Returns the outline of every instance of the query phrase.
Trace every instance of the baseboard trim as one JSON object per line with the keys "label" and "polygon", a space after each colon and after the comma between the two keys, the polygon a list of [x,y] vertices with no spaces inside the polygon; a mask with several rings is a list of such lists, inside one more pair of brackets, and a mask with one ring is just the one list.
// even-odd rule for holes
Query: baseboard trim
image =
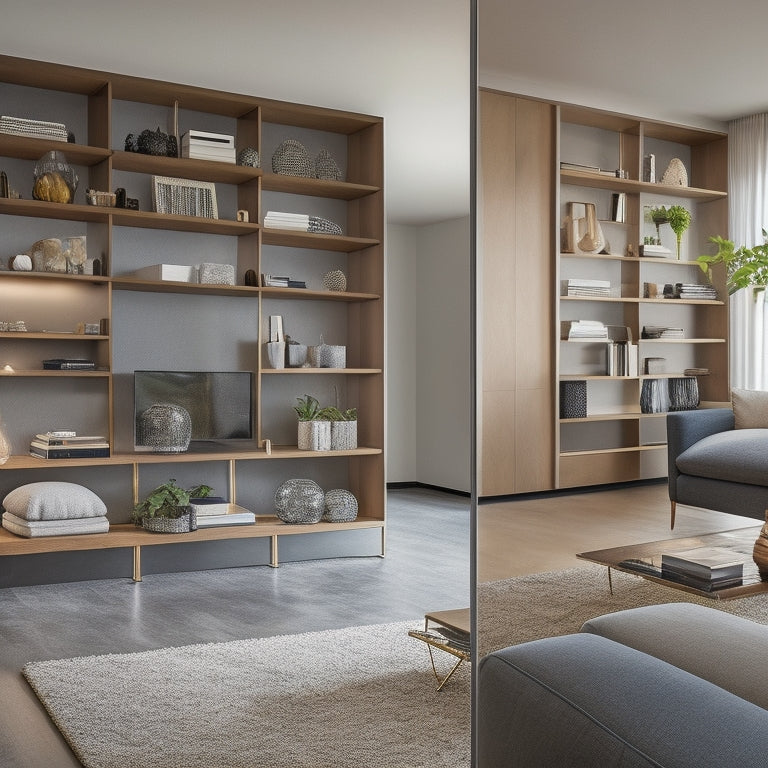
{"label": "baseboard trim", "polygon": [[418,488],[432,490],[451,494],[469,498],[471,494],[468,492],[435,485],[418,482],[393,482],[386,485],[387,490],[411,489]]}
{"label": "baseboard trim", "polygon": [[544,498],[551,498],[619,489],[644,486],[667,484],[668,479],[664,477],[621,482],[617,483],[603,484],[525,493],[494,496],[486,496],[478,498],[478,503],[481,504]]}

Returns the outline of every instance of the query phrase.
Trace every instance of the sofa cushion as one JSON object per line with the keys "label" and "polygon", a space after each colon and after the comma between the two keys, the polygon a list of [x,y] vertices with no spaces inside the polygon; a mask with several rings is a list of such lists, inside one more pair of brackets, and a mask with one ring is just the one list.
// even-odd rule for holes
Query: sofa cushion
{"label": "sofa cushion", "polygon": [[583,633],[534,641],[493,652],[481,660],[478,670],[477,722],[478,765],[488,768],[529,768],[533,766],[578,766],[582,768],[625,768],[673,766],[764,768],[768,751],[768,712],[703,679],[649,655],[598,636]]}
{"label": "sofa cushion", "polygon": [[582,626],[582,631],[597,634],[656,657],[709,681],[763,708],[768,710],[768,689],[763,675],[758,673],[768,655],[768,627],[714,608],[688,603],[674,603],[649,606],[615,612],[589,620]]}
{"label": "sofa cushion", "polygon": [[708,436],[699,441],[681,453],[676,460],[676,466],[681,473],[705,478],[763,486],[768,484],[768,429],[736,429],[730,431]]}
{"label": "sofa cushion", "polygon": [[732,402],[736,429],[747,429],[768,428],[768,391],[737,389],[733,388],[732,393]]}

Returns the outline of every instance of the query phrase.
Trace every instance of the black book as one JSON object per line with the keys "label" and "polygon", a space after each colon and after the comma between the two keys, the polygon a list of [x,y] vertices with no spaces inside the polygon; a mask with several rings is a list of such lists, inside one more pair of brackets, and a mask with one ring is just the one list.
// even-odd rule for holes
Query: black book
{"label": "black book", "polygon": [[695,578],[702,581],[711,581],[729,579],[741,579],[743,575],[743,561],[745,556],[724,548],[714,547],[700,547],[687,550],[662,554],[662,568],[666,570]]}

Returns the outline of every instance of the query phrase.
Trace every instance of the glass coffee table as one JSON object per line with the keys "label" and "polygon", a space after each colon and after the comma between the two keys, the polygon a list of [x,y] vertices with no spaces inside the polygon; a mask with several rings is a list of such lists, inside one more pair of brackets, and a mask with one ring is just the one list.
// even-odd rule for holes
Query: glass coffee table
{"label": "glass coffee table", "polygon": [[[729,599],[768,592],[768,581],[763,581],[752,558],[753,547],[762,527],[760,525],[693,537],[671,539],[579,553],[577,557],[608,567],[609,586],[612,593],[611,569],[636,575],[663,585],[713,599]],[[718,547],[727,549],[744,558],[743,575],[740,583],[713,589],[703,589],[674,578],[665,570],[662,574],[661,559],[664,553],[693,549],[699,547]]]}

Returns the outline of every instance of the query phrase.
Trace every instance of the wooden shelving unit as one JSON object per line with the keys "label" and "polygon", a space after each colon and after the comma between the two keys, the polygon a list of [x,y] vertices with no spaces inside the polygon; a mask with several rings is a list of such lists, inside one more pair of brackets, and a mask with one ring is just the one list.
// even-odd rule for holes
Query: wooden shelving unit
{"label": "wooden shelving unit", "polygon": [[[600,158],[612,157],[616,168],[629,172],[629,179],[570,169],[558,170],[559,179],[555,226],[559,229],[569,201],[595,203],[610,253],[558,253],[555,274],[558,298],[556,308],[558,329],[562,320],[592,319],[627,327],[638,350],[639,364],[637,376],[606,376],[600,345],[559,342],[556,346],[557,379],[562,382],[583,380],[587,387],[587,416],[583,418],[556,418],[557,455],[555,488],[666,476],[665,414],[643,413],[640,404],[641,389],[650,381],[683,377],[685,368],[702,367],[710,369],[710,375],[697,377],[702,404],[718,404],[729,400],[727,294],[722,273],[716,278],[717,299],[668,299],[645,295],[645,283],[705,282],[695,256],[707,252],[708,236],[727,233],[727,137],[721,133],[679,127],[625,116],[617,124],[615,115],[570,106],[560,108],[559,125],[561,154],[559,161],[598,165]],[[673,252],[670,258],[627,255],[628,246],[635,251],[654,227],[645,220],[644,209],[661,205],[684,205],[692,214],[693,224],[683,237],[686,253],[680,261],[674,255],[674,235],[669,230],[666,244]],[[672,156],[682,158],[689,174],[690,186],[671,186],[642,180],[644,156],[650,153],[656,154],[658,179]],[[561,282],[568,277],[589,277],[611,281],[611,297],[570,297],[561,295]],[[642,328],[649,324],[684,328],[684,338],[642,339]],[[624,193],[626,206],[624,222],[605,220],[610,195]],[[648,357],[664,357],[664,373],[644,374],[643,360]]]}
{"label": "wooden shelving unit", "polygon": [[[72,123],[76,144],[0,134],[0,167],[7,162],[10,187],[23,193],[22,199],[0,199],[0,213],[18,233],[8,247],[19,253],[39,238],[87,233],[89,256],[101,261],[102,275],[0,271],[0,320],[27,319],[30,332],[0,332],[0,415],[15,453],[0,469],[0,497],[18,485],[55,474],[100,491],[97,470],[120,475],[120,508],[110,509],[114,532],[96,542],[84,537],[60,537],[50,548],[1,533],[0,554],[118,547],[127,535],[133,546],[166,542],[125,526],[133,503],[153,480],[153,471],[224,473],[231,501],[252,506],[259,517],[258,531],[207,529],[173,541],[380,529],[382,555],[385,526],[384,463],[384,310],[383,121],[379,117],[29,60],[0,55],[0,98],[6,88],[27,117]],[[161,369],[156,360],[176,346],[187,350],[169,370],[253,370],[254,441],[175,455],[133,453],[131,372],[142,367]],[[254,472],[261,487],[277,487],[285,477],[315,475],[320,481],[328,471],[332,487],[347,487],[357,496],[361,514],[354,524],[285,527],[270,516],[274,510],[252,496]],[[254,147],[260,152],[263,169],[197,159],[148,156],[124,151],[124,137],[171,115],[177,105],[181,133],[196,126],[203,112],[206,129],[235,135],[237,148]],[[295,448],[294,384],[339,392],[360,413],[357,450],[309,453]],[[262,364],[262,347],[270,314],[282,314],[305,334],[335,334],[328,342],[347,346],[347,369],[268,369]],[[310,145],[339,147],[338,162],[345,169],[344,181],[284,176],[269,171],[270,142],[296,133]],[[219,197],[219,219],[155,214],[148,195],[152,174],[215,183]],[[34,433],[62,427],[61,419],[81,433],[108,435],[114,450],[109,458],[47,461],[26,455],[25,449]],[[62,151],[81,177],[74,203],[60,204],[29,199],[34,162],[50,150]],[[130,274],[148,263],[224,262],[227,257],[236,269],[236,286],[208,285],[139,279]],[[261,223],[268,206],[265,195],[294,211],[310,204],[338,216],[345,234],[339,236],[263,228]],[[245,272],[279,274],[283,262],[288,269],[316,276],[309,290],[245,286]],[[140,211],[86,205],[83,191],[88,187],[111,191],[120,186],[140,201]],[[45,371],[37,358],[80,355],[97,359],[98,371]],[[349,291],[322,291],[318,274],[326,263],[345,268]],[[59,332],[83,319],[107,319],[109,334],[81,335]],[[226,330],[191,343],[185,335],[200,315]],[[157,317],[154,332],[137,330],[147,315]],[[32,325],[33,307],[45,307],[45,319]],[[248,222],[238,221],[237,210],[248,211]],[[274,448],[267,454],[264,439],[271,438]]]}
{"label": "wooden shelving unit", "polygon": [[[710,375],[697,377],[702,408],[729,402],[728,308],[724,274],[716,274],[717,300],[648,298],[644,283],[704,282],[696,257],[709,251],[708,236],[727,234],[727,134],[578,106],[552,103],[482,88],[479,100],[478,285],[478,494],[489,497],[666,476],[665,415],[641,413],[640,394],[649,381],[679,378],[688,368],[709,368]],[[606,343],[592,340],[563,341],[561,322],[591,319],[629,328],[638,347],[640,366],[636,376],[606,376]],[[682,205],[692,212],[693,223],[683,237],[682,259],[675,259],[674,233],[664,226],[664,244],[674,252],[671,258],[640,256],[639,244],[655,230],[645,223],[645,209],[660,206]],[[568,202],[592,203],[608,244],[607,253],[566,253],[563,232]],[[584,380],[587,391],[587,417],[560,419],[560,384]],[[672,158],[681,158],[688,172],[688,186],[665,185],[643,180],[643,160],[654,153],[658,180]],[[562,280],[577,277],[611,281],[609,297],[563,296]],[[646,324],[684,328],[683,339],[640,339]],[[641,368],[644,357],[666,357],[662,373],[649,375]],[[625,195],[624,221],[611,221],[612,195]],[[605,169],[610,174],[563,168],[561,162]]]}

